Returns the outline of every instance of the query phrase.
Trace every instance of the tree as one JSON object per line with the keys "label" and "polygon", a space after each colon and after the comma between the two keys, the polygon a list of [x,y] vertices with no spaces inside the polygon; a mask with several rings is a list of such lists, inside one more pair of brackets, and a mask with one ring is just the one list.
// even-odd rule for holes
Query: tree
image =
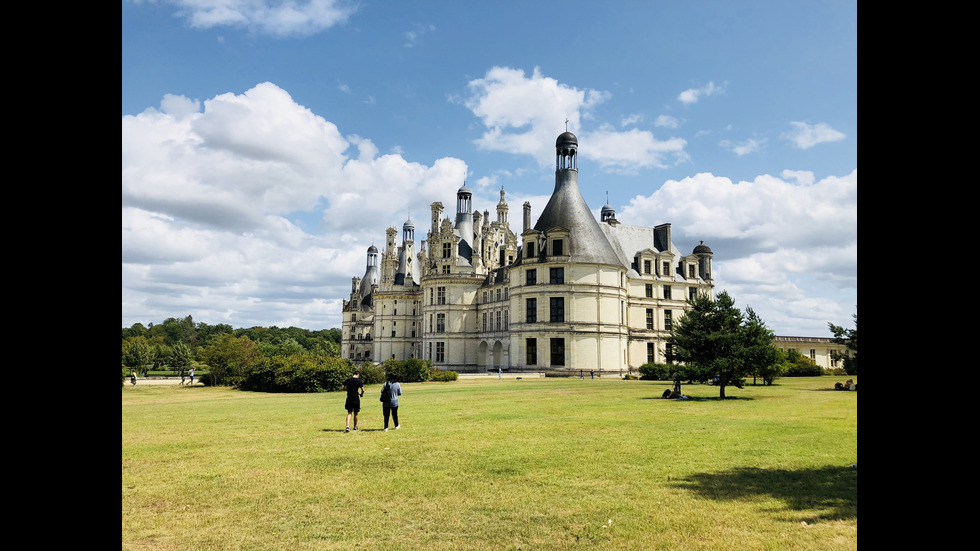
{"label": "tree", "polygon": [[709,296],[700,294],[688,299],[689,310],[675,323],[673,334],[666,340],[672,349],[674,359],[685,364],[684,372],[687,378],[699,381],[715,380],[720,388],[720,397],[725,398],[725,387],[732,384],[739,385],[751,368],[746,359],[744,335],[742,329],[743,315],[727,292],[723,291],[713,301]]}
{"label": "tree", "polygon": [[190,367],[192,360],[192,353],[189,345],[183,342],[179,342],[172,346],[170,355],[168,361],[169,365],[176,371],[180,371]]}
{"label": "tree", "polygon": [[152,354],[151,347],[145,337],[140,336],[138,337],[131,337],[123,342],[123,363],[128,367],[136,371],[141,374],[145,374],[146,370],[145,366],[152,360]]}
{"label": "tree", "polygon": [[849,375],[857,376],[857,313],[853,313],[854,329],[846,329],[828,322],[829,329],[834,336],[831,340],[835,343],[845,345],[850,353],[845,355],[838,352],[832,352],[832,359],[842,361],[845,372]]}
{"label": "tree", "polygon": [[214,343],[202,349],[201,354],[203,361],[208,364],[209,374],[212,384],[217,385],[235,385],[248,375],[250,371],[263,363],[263,358],[254,342],[246,336],[236,337],[231,334],[224,334],[216,339]]}
{"label": "tree", "polygon": [[744,342],[744,352],[748,370],[752,374],[762,378],[765,385],[771,385],[775,379],[783,373],[783,355],[773,343],[774,333],[766,327],[763,321],[753,309],[747,307],[744,324],[740,327]]}

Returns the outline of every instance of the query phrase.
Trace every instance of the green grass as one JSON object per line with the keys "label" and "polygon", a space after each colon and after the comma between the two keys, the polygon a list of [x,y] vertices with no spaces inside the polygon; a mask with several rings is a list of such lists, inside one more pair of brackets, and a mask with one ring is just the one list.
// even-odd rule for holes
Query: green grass
{"label": "green grass", "polygon": [[124,550],[419,549],[711,549],[857,549],[857,450],[857,392],[832,391],[836,377],[779,379],[776,385],[727,389],[730,399],[719,400],[717,386],[683,385],[689,401],[658,399],[668,383],[603,379],[464,379],[451,383],[404,384],[400,410],[401,430],[384,432],[378,385],[368,386],[362,402],[361,431],[345,434],[342,393],[282,395],[242,392],[225,388],[138,385],[122,387],[122,541]]}

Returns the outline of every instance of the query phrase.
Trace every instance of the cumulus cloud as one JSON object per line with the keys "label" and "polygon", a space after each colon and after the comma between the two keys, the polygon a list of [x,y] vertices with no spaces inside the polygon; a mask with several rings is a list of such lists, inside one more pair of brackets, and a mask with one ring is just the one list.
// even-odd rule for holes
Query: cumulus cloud
{"label": "cumulus cloud", "polygon": [[778,177],[763,174],[750,181],[734,182],[727,178],[703,172],[679,181],[671,180],[651,195],[636,195],[617,217],[624,223],[649,226],[670,221],[674,243],[704,243],[716,251],[714,262],[717,290],[726,289],[741,302],[769,315],[765,322],[771,327],[805,327],[804,334],[819,335],[825,334],[826,320],[847,319],[850,312],[840,312],[841,296],[852,297],[856,305],[857,265],[857,170],[843,176],[830,176],[816,181],[811,172],[786,170]]}
{"label": "cumulus cloud", "polygon": [[178,8],[176,15],[186,20],[192,28],[207,29],[218,27],[246,28],[251,32],[279,37],[302,37],[312,35],[344,22],[357,10],[356,2],[348,0],[166,0]]}
{"label": "cumulus cloud", "polygon": [[697,103],[701,97],[706,97],[719,94],[724,92],[725,85],[717,86],[713,81],[702,87],[689,89],[684,91],[679,94],[677,100],[685,104],[690,104]]}
{"label": "cumulus cloud", "polygon": [[[582,90],[562,84],[555,79],[543,76],[537,66],[529,77],[522,70],[505,67],[493,67],[483,78],[471,80],[467,86],[471,95],[460,101],[481,120],[486,129],[476,143],[480,148],[533,156],[541,166],[550,166],[554,161],[554,139],[564,128],[566,118],[568,129],[577,134],[581,143],[589,143],[588,147],[579,150],[579,156],[596,161],[607,171],[629,172],[648,167],[665,167],[688,159],[684,149],[686,141],[680,138],[656,139],[651,132],[634,128],[627,131],[618,131],[605,124],[592,131],[582,129],[582,121],[592,118],[593,109],[611,96],[608,92],[590,89]],[[634,117],[622,120],[624,125],[638,122]]]}
{"label": "cumulus cloud", "polygon": [[785,138],[789,140],[794,146],[800,149],[808,149],[821,143],[839,141],[846,138],[845,134],[834,129],[825,123],[819,123],[812,125],[802,122],[791,121],[792,129],[784,134]]}
{"label": "cumulus cloud", "polygon": [[[174,95],[165,96],[160,106],[122,119],[122,214],[123,309],[139,304],[144,315],[160,314],[144,322],[193,313],[196,318],[219,321],[231,315],[240,323],[266,324],[295,316],[298,309],[321,305],[325,318],[308,318],[304,326],[311,328],[336,326],[339,308],[323,298],[345,296],[350,290],[335,283],[363,273],[366,243],[385,239],[378,226],[399,225],[412,213],[427,213],[429,203],[453,196],[467,170],[464,161],[452,158],[439,159],[430,166],[410,162],[398,155],[380,155],[371,140],[356,135],[344,136],[337,126],[297,104],[285,90],[264,82],[241,94],[223,94],[201,102]],[[172,304],[187,305],[187,312],[155,311],[155,297],[161,294],[177,299]],[[301,227],[294,219],[312,219],[311,227]]]}

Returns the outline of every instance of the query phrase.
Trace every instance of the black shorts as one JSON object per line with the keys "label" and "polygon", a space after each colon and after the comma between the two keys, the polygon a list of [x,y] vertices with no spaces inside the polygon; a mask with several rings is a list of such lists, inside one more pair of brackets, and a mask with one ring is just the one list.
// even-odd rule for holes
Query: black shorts
{"label": "black shorts", "polygon": [[358,413],[360,408],[360,402],[359,397],[348,397],[345,404],[345,407],[348,413]]}

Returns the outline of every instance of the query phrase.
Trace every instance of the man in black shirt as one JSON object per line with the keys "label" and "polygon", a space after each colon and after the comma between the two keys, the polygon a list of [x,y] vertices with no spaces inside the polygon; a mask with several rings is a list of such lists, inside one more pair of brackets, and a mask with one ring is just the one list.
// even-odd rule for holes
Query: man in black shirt
{"label": "man in black shirt", "polygon": [[347,412],[345,432],[350,432],[350,425],[351,417],[353,414],[354,426],[354,431],[358,431],[358,415],[360,407],[360,398],[364,393],[363,382],[359,377],[359,372],[355,370],[355,373],[343,383],[342,390],[347,390],[347,396],[345,406]]}

